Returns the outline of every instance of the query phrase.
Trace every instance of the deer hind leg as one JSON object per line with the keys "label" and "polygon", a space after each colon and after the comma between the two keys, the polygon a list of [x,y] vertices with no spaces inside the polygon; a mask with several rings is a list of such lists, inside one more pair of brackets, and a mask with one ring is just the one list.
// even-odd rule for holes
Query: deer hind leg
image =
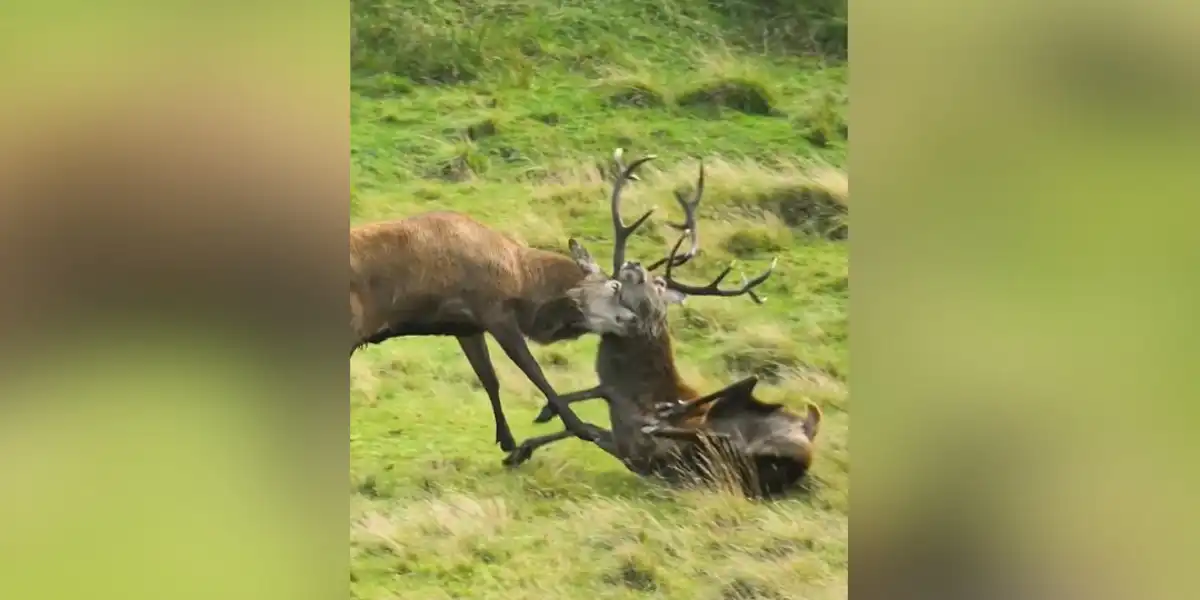
{"label": "deer hind leg", "polygon": [[702,438],[706,437],[717,440],[727,440],[732,439],[728,434],[690,428],[685,428],[660,424],[651,424],[641,428],[642,433],[656,437],[692,442],[699,442]]}
{"label": "deer hind leg", "polygon": [[[602,384],[595,387],[566,394],[559,395],[561,401],[569,405],[575,402],[592,399],[605,398],[605,393]],[[535,423],[546,423],[552,420],[557,414],[552,405],[548,403],[543,406],[540,412],[534,420]]]}
{"label": "deer hind leg", "polygon": [[504,452],[511,452],[516,449],[516,444],[504,414],[499,395],[499,381],[492,364],[484,335],[477,335],[456,337],[458,342],[489,398],[493,410],[495,425],[495,441]]}
{"label": "deer hind leg", "polygon": [[509,357],[546,398],[558,414],[566,430],[586,441],[596,441],[598,428],[581,420],[560,397],[546,379],[544,373],[530,351],[523,335],[514,323],[496,328],[489,328],[489,332]]}
{"label": "deer hind leg", "polygon": [[[508,467],[515,467],[527,461],[535,450],[543,446],[559,441],[576,437],[572,432],[564,430],[551,434],[530,438],[522,442],[514,451],[509,453],[503,460],[503,464]],[[593,443],[607,453],[621,461],[621,457],[617,450],[612,432],[592,425],[588,425],[595,436]]]}

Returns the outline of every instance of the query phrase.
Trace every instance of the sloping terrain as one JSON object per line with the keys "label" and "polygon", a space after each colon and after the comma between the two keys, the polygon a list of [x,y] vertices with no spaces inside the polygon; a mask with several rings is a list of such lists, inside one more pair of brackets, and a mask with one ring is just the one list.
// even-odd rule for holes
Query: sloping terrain
{"label": "sloping terrain", "polygon": [[[361,351],[351,359],[351,595],[362,599],[521,598],[842,598],[846,597],[849,458],[847,231],[845,1],[800,3],[675,0],[655,2],[354,0],[352,41],[352,223],[400,217],[431,209],[459,209],[537,246],[565,252],[567,237],[576,236],[605,264],[611,251],[606,184],[598,171],[615,147],[660,156],[626,192],[629,216],[657,203],[660,211],[630,244],[630,256],[659,257],[674,239],[663,221],[680,218],[670,191],[694,184],[697,158],[704,160],[711,177],[701,210],[703,254],[679,276],[701,281],[735,258],[750,273],[779,257],[776,273],[761,289],[769,301],[762,307],[745,298],[697,298],[672,312],[680,369],[697,388],[710,391],[750,372],[761,375],[760,397],[796,405],[813,400],[825,411],[812,492],[774,503],[754,503],[727,493],[670,490],[638,479],[602,452],[572,439],[543,450],[515,472],[501,466],[487,398],[452,339],[399,339]],[[518,439],[559,428],[531,423],[544,399],[494,345],[506,411]],[[554,386],[563,392],[593,385],[594,338],[534,350]],[[603,401],[575,404],[582,418],[605,424]]]}

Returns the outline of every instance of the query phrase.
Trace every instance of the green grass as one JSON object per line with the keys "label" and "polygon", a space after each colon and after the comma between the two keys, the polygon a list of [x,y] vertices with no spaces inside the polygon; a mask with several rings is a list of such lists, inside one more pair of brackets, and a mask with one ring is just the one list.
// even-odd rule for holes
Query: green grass
{"label": "green grass", "polygon": [[[810,0],[798,3],[685,0],[658,2],[506,1],[354,0],[352,56],[352,223],[401,217],[432,209],[462,210],[535,246],[565,252],[567,237],[579,237],[604,265],[611,251],[606,184],[598,171],[615,147],[660,155],[627,190],[627,215],[657,204],[660,212],[631,243],[630,254],[647,260],[662,254],[674,238],[663,222],[680,218],[671,191],[693,185],[697,159],[704,159],[710,178],[701,213],[703,254],[678,275],[700,281],[736,257],[749,275],[779,255],[777,272],[760,290],[771,299],[763,307],[744,299],[699,298],[673,309],[671,323],[681,371],[695,387],[710,391],[750,372],[762,376],[761,397],[797,406],[813,400],[825,410],[811,492],[773,503],[755,503],[725,492],[672,490],[637,478],[602,452],[573,440],[548,447],[517,471],[502,468],[486,397],[452,339],[399,339],[361,351],[351,359],[351,596],[366,599],[481,598],[523,599],[628,598],[846,598],[847,520],[849,484],[848,316],[846,133],[845,3]],[[505,408],[518,439],[560,427],[531,424],[544,399],[493,344]],[[594,338],[534,350],[554,386],[563,392],[593,385]],[[575,405],[586,420],[607,423],[601,400]]]}

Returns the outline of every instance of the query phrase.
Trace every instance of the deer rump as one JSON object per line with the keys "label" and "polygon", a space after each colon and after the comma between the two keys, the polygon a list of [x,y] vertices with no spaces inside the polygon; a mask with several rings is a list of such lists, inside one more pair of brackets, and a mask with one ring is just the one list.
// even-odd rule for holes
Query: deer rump
{"label": "deer rump", "polygon": [[810,404],[807,417],[802,419],[780,404],[763,402],[752,395],[759,378],[749,377],[702,397],[678,400],[674,405],[661,408],[653,415],[637,415],[636,419],[647,423],[635,431],[623,430],[614,423],[629,419],[627,415],[618,413],[636,405],[617,398],[609,403],[614,425],[613,433],[640,436],[642,441],[631,445],[642,449],[622,461],[632,471],[643,476],[652,476],[674,484],[704,483],[735,488],[750,496],[775,496],[793,489],[808,473],[812,459],[812,441],[816,435],[821,416],[819,409]]}

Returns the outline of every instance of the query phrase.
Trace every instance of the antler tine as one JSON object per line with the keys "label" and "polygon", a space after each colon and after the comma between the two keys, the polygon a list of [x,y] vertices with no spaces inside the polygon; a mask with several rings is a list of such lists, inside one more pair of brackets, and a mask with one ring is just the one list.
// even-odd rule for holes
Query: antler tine
{"label": "antler tine", "polygon": [[[751,287],[747,287],[747,295],[756,303],[760,305],[765,304],[767,298],[763,296],[759,296]],[[744,274],[741,275],[743,287],[751,285]],[[775,267],[775,259],[773,259],[771,267]]]}
{"label": "antler tine", "polygon": [[691,200],[685,199],[684,195],[676,191],[675,196],[677,201],[684,211],[685,219],[683,223],[667,223],[667,225],[677,230],[690,234],[690,248],[684,255],[673,258],[663,258],[651,264],[647,270],[652,272],[670,260],[672,261],[672,266],[678,267],[690,261],[698,252],[700,243],[696,213],[704,192],[705,176],[704,162],[700,161],[699,174],[695,192]]}
{"label": "antler tine", "polygon": [[620,207],[621,193],[627,180],[631,179],[636,169],[644,163],[656,158],[655,154],[647,155],[634,161],[625,167],[621,159],[622,149],[618,148],[614,153],[613,158],[619,167],[623,167],[614,182],[611,200],[611,207],[614,235],[613,269],[612,276],[616,277],[625,262],[624,258],[627,241],[631,234],[647,220],[654,211],[653,207],[627,227],[620,216]]}
{"label": "antler tine", "polygon": [[[619,147],[614,150],[612,158],[617,168],[617,174],[619,174],[625,170],[626,166],[622,160],[624,149]],[[640,177],[634,173],[630,173],[627,179],[634,181],[641,181]]]}
{"label": "antler tine", "polygon": [[666,263],[666,270],[664,274],[664,279],[668,287],[689,296],[710,296],[731,297],[743,295],[747,295],[758,304],[764,304],[766,299],[757,295],[753,289],[763,283],[772,273],[777,264],[777,257],[772,259],[771,263],[766,270],[748,281],[743,274],[743,284],[740,288],[728,290],[719,289],[719,284],[731,273],[736,263],[731,263],[706,286],[694,286],[681,283],[673,279],[671,273],[676,264],[676,254],[683,241],[688,236],[684,235],[679,238],[673,247]]}

